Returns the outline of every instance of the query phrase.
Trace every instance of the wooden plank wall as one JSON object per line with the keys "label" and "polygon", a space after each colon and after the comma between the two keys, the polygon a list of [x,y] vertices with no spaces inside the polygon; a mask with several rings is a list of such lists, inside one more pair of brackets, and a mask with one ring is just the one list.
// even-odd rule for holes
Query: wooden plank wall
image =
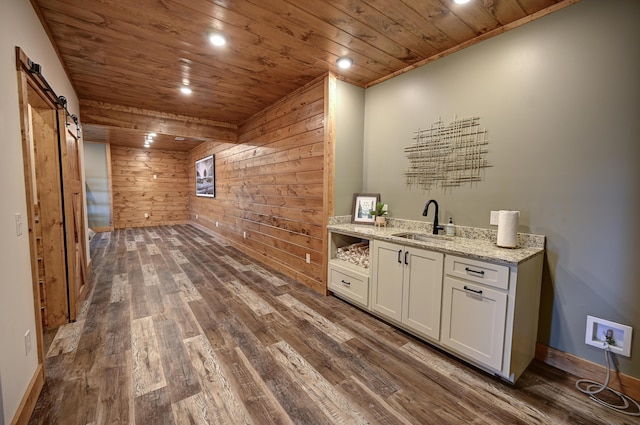
{"label": "wooden plank wall", "polygon": [[[191,186],[188,185],[188,153],[175,151],[147,150],[111,145],[112,190],[113,196],[113,222],[115,228],[121,228],[179,224],[188,222],[189,217],[188,208],[188,191]],[[148,218],[143,217],[145,213],[149,214]]]}
{"label": "wooden plank wall", "polygon": [[[195,197],[194,190],[190,190],[190,219],[218,233],[241,251],[301,282],[320,293],[326,293],[326,286],[323,281],[324,261],[323,239],[325,235],[323,208],[324,134],[324,79],[320,78],[295,92],[254,116],[239,127],[239,144],[207,142],[189,152],[189,183],[191,188],[195,187],[194,161],[215,153],[216,198]],[[310,254],[310,263],[306,263],[306,254]]]}

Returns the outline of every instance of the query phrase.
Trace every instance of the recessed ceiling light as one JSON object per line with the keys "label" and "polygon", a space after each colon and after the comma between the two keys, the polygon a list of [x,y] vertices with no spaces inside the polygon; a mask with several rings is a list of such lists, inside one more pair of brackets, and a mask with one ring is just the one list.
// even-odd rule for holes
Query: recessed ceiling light
{"label": "recessed ceiling light", "polygon": [[186,139],[183,137],[177,136],[179,137],[175,137],[175,140],[178,141],[183,141]]}
{"label": "recessed ceiling light", "polygon": [[225,36],[219,33],[214,33],[209,35],[209,39],[211,43],[215,46],[224,46],[227,42],[227,40]]}
{"label": "recessed ceiling light", "polygon": [[465,4],[469,2],[471,0],[455,0],[453,1],[457,4]]}
{"label": "recessed ceiling light", "polygon": [[342,69],[346,69],[350,68],[353,64],[353,60],[351,58],[347,57],[341,57],[336,62],[339,68],[340,67]]}
{"label": "recessed ceiling light", "polygon": [[188,87],[183,86],[183,87],[180,88],[180,90],[183,94],[187,94],[187,95],[192,93],[192,90]]}

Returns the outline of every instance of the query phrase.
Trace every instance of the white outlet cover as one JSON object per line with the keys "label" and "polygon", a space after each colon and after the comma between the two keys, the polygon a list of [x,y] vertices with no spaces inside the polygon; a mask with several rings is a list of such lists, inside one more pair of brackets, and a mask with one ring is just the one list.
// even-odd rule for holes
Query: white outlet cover
{"label": "white outlet cover", "polygon": [[491,211],[490,214],[490,225],[498,225],[499,217],[499,211]]}
{"label": "white outlet cover", "polygon": [[27,355],[30,353],[31,349],[31,341],[30,330],[27,330],[24,336],[25,338],[25,355]]}

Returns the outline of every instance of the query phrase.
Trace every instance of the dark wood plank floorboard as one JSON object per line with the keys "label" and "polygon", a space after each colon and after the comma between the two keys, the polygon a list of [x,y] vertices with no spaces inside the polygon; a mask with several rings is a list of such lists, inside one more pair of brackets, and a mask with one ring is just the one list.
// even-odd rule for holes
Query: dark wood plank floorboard
{"label": "dark wood plank floorboard", "polygon": [[46,334],[46,382],[29,424],[176,424],[567,424],[620,425],[638,423],[636,419],[601,408],[575,389],[576,377],[534,361],[514,387],[462,362],[336,298],[322,296],[238,252],[223,241],[196,226],[180,225],[119,230],[96,235],[90,244],[93,264],[92,289],[77,321]]}

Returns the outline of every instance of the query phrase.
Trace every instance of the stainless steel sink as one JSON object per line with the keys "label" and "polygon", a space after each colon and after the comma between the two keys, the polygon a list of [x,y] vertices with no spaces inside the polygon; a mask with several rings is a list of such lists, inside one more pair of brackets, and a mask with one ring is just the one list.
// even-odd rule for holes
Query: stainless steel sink
{"label": "stainless steel sink", "polygon": [[453,240],[452,237],[441,235],[437,235],[425,233],[405,232],[404,232],[391,235],[393,236],[406,239],[411,240],[426,242],[451,241]]}

